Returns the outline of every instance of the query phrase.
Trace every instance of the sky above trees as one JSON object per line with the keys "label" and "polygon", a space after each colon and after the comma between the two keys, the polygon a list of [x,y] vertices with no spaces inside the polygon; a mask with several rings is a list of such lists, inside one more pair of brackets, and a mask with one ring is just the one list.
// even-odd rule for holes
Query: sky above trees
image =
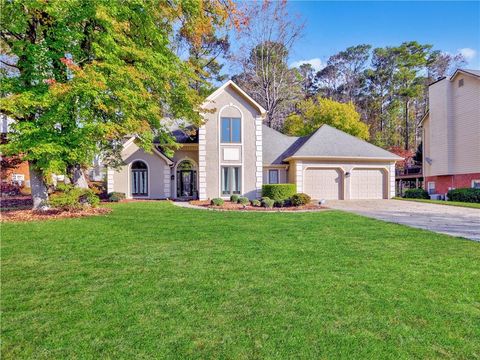
{"label": "sky above trees", "polygon": [[291,65],[298,65],[299,61],[309,60],[316,68],[324,65],[329,56],[355,44],[363,43],[378,47],[399,44],[405,41],[415,40],[421,43],[430,43],[436,48],[453,54],[461,51],[468,62],[467,68],[480,69],[480,2],[474,1],[451,1],[425,1],[419,2],[396,1],[382,2],[378,1],[368,2],[361,1],[355,2],[331,1],[291,1],[288,5],[290,12],[300,15],[305,21],[304,37],[295,44],[290,56]]}

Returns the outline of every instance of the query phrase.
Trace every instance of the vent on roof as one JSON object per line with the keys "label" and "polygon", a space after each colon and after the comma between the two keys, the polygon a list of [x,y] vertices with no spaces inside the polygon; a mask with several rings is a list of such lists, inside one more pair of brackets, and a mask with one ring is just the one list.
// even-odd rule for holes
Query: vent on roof
{"label": "vent on roof", "polygon": [[462,78],[463,79],[459,79],[458,83],[458,87],[462,87],[464,84],[464,79]]}

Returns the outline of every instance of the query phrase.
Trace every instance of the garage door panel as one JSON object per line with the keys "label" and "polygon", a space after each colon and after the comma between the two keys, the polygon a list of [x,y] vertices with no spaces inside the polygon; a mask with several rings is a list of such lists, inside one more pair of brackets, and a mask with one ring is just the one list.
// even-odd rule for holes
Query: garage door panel
{"label": "garage door panel", "polygon": [[311,168],[305,170],[304,177],[304,192],[311,196],[314,199],[319,199],[336,200],[341,199],[342,187],[342,173],[340,169],[335,169]]}
{"label": "garage door panel", "polygon": [[385,173],[380,169],[356,169],[351,172],[351,188],[350,199],[383,199],[385,196]]}

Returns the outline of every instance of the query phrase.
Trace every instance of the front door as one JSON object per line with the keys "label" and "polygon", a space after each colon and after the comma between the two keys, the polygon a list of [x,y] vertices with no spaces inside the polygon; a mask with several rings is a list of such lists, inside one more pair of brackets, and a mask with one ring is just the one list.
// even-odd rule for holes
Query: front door
{"label": "front door", "polygon": [[192,198],[196,197],[196,170],[177,170],[177,198]]}

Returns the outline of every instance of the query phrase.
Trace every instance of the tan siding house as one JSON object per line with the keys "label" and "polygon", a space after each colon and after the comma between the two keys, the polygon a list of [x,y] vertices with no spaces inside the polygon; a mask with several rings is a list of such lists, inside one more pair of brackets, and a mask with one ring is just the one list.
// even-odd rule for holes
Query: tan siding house
{"label": "tan siding house", "polygon": [[422,121],[423,147],[423,155],[424,159],[423,168],[426,189],[432,194],[444,195],[449,189],[480,186],[480,71],[459,69],[449,78],[444,78],[434,83],[429,86],[429,111]]}
{"label": "tan siding house", "polygon": [[230,80],[207,98],[204,104],[205,123],[199,128],[176,129],[172,132],[180,146],[171,158],[165,156],[162,144],[156,144],[151,153],[146,153],[136,145],[134,137],[126,142],[122,154],[125,165],[117,169],[108,169],[108,192],[116,191],[125,193],[127,198],[176,199],[185,200],[197,198],[208,199],[219,197],[228,198],[235,193],[252,199],[260,198],[262,184],[295,183],[298,192],[306,192],[315,199],[384,199],[394,197],[394,163],[401,158],[393,154],[329,126],[324,125],[308,137],[293,137],[287,136],[263,125],[266,111]]}

